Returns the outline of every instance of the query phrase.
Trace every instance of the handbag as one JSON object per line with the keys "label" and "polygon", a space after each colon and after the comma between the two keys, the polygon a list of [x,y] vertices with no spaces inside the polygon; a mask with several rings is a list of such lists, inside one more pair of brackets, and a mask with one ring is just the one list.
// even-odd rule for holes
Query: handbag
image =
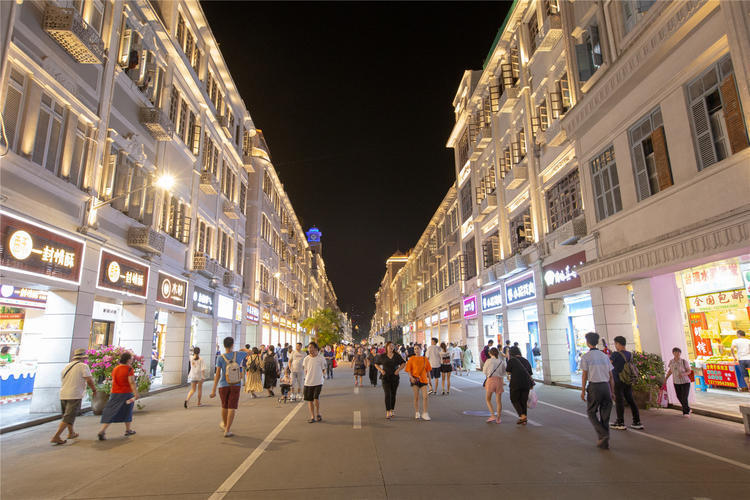
{"label": "handbag", "polygon": [[687,360],[682,359],[684,361],[688,371],[687,374],[689,379],[691,383],[694,382],[695,382],[695,377],[694,373]]}
{"label": "handbag", "polygon": [[532,409],[536,407],[538,402],[538,397],[534,389],[531,389],[529,392],[528,402],[527,403],[527,407]]}
{"label": "handbag", "polygon": [[335,358],[332,361],[332,368],[337,368],[337,362]]}
{"label": "handbag", "polygon": [[669,403],[669,401],[666,384],[661,387],[657,399],[657,403],[659,407],[663,407],[664,408],[668,407]]}
{"label": "handbag", "polygon": [[494,373],[497,369],[498,367],[499,369],[500,364],[497,365],[495,369],[491,372],[489,376],[484,379],[482,386],[485,387],[487,381]]}

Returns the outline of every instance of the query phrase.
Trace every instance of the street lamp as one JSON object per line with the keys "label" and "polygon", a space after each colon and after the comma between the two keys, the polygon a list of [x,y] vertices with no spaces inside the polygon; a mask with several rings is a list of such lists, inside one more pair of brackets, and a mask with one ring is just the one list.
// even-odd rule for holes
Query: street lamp
{"label": "street lamp", "polygon": [[154,187],[166,191],[170,191],[174,186],[176,181],[173,175],[169,174],[162,174],[151,183],[141,187],[107,200],[98,200],[95,196],[91,196],[84,204],[83,218],[81,227],[78,228],[79,232],[86,233],[89,228],[96,228],[97,222],[97,214],[99,209],[113,202],[131,195],[138,192]]}

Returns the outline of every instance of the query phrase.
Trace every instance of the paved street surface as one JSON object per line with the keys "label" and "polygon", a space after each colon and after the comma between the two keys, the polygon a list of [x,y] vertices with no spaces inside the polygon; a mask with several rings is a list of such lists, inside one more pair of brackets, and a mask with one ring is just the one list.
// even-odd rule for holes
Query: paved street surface
{"label": "paved street surface", "polygon": [[672,410],[651,410],[643,416],[645,431],[613,431],[610,451],[595,448],[595,434],[584,415],[585,407],[576,390],[539,386],[540,405],[529,413],[530,425],[518,426],[506,392],[502,425],[485,423],[485,417],[465,415],[464,411],[484,411],[482,374],[455,378],[451,395],[430,397],[432,422],[414,421],[408,380],[402,376],[394,421],[385,421],[382,389],[366,386],[354,392],[349,367],[341,367],[322,392],[322,423],[307,424],[307,410],[302,403],[280,405],[271,397],[252,400],[243,395],[234,428],[235,438],[221,437],[218,400],[206,400],[208,407],[182,409],[185,391],[179,389],[144,399],[145,409],[136,412],[133,438],[123,438],[123,424],[111,425],[106,443],[96,441],[98,417],[80,417],[76,426],[82,437],[55,448],[48,443],[57,422],[2,435],[2,483],[0,494],[3,499],[122,498],[238,499],[243,498],[368,498],[426,499],[451,498],[531,498],[686,499],[693,498],[732,499],[747,498],[750,491],[750,438],[744,435],[742,425],[698,416],[685,419]]}

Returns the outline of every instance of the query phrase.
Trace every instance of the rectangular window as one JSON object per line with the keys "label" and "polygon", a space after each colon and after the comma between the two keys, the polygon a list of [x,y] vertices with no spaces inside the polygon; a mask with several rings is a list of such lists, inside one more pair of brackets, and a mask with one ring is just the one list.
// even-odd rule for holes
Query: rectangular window
{"label": "rectangular window", "polygon": [[467,221],[472,214],[472,206],[473,202],[472,197],[472,183],[470,179],[465,186],[461,189],[460,193],[461,203],[461,209],[462,223]]}
{"label": "rectangular window", "polygon": [[180,115],[178,119],[177,135],[185,144],[189,144],[188,141],[189,134],[188,121],[189,120],[188,105],[186,101],[182,99],[180,110]]}
{"label": "rectangular window", "polygon": [[532,16],[528,24],[529,46],[529,58],[533,55],[536,49],[537,37],[539,33],[539,29],[536,12]]}
{"label": "rectangular window", "polygon": [[595,21],[588,26],[581,36],[581,43],[574,46],[578,66],[579,82],[587,82],[603,63],[602,49],[599,37],[599,30],[598,25]]}
{"label": "rectangular window", "polygon": [[528,207],[526,210],[514,218],[510,222],[511,250],[512,254],[519,252],[531,245],[534,240],[530,214],[530,210]]}
{"label": "rectangular window", "polygon": [[485,269],[490,267],[500,261],[500,245],[499,234],[496,230],[493,234],[486,238],[483,244],[483,266]]}
{"label": "rectangular window", "polygon": [[621,8],[624,33],[629,33],[643,16],[655,2],[655,0],[619,0],[619,4]]}
{"label": "rectangular window", "polygon": [[5,136],[0,135],[0,142],[3,146],[13,150],[18,126],[21,121],[21,113],[23,101],[25,78],[24,74],[14,68],[11,68],[6,91],[5,100],[3,104],[2,113],[5,129]]}
{"label": "rectangular window", "polygon": [[88,157],[88,131],[89,127],[84,123],[79,121],[76,126],[70,169],[66,177],[69,182],[80,187],[83,182],[82,175],[86,173],[86,168]]}
{"label": "rectangular window", "polygon": [[673,182],[661,112],[658,107],[630,128],[628,133],[630,142],[637,196],[639,201],[644,199],[672,185]]}
{"label": "rectangular window", "polygon": [[469,158],[469,132],[467,128],[464,132],[459,141],[458,147],[458,151],[459,167],[461,168],[465,165]]}
{"label": "rectangular window", "polygon": [[699,171],[723,159],[748,147],[748,138],[730,56],[726,55],[702,73],[699,77],[688,83],[687,87],[690,104],[692,131],[696,145]]}
{"label": "rectangular window", "polygon": [[607,149],[591,160],[590,164],[595,203],[597,220],[602,220],[618,212],[622,209],[620,190],[615,158],[614,147],[610,145]]}
{"label": "rectangular window", "polygon": [[270,199],[272,198],[273,188],[272,181],[269,173],[266,170],[264,173],[262,189],[264,193]]}
{"label": "rectangular window", "polygon": [[174,85],[172,89],[170,97],[170,103],[169,116],[170,120],[174,126],[178,125],[177,121],[178,117],[180,101],[179,92]]}
{"label": "rectangular window", "polygon": [[260,287],[262,291],[268,294],[270,291],[269,285],[270,281],[270,272],[265,266],[261,264],[260,267]]}
{"label": "rectangular window", "polygon": [[59,165],[59,156],[62,150],[63,132],[64,108],[59,104],[53,101],[49,95],[43,94],[41,98],[41,103],[34,147],[32,154],[32,161],[52,172],[57,173]]}
{"label": "rectangular window", "polygon": [[239,200],[239,207],[242,214],[246,216],[246,210],[247,190],[247,186],[243,181],[240,185]]}
{"label": "rectangular window", "polygon": [[465,265],[462,274],[464,282],[476,276],[477,272],[476,259],[475,238],[471,237],[464,246],[463,260]]}
{"label": "rectangular window", "polygon": [[576,168],[550,188],[546,193],[546,197],[549,225],[549,232],[554,231],[566,223],[570,221],[582,213],[582,202],[579,173]]}
{"label": "rectangular window", "polygon": [[547,106],[546,99],[542,99],[538,106],[537,110],[537,114],[539,122],[539,127],[541,131],[546,131],[549,126],[549,121],[548,110]]}

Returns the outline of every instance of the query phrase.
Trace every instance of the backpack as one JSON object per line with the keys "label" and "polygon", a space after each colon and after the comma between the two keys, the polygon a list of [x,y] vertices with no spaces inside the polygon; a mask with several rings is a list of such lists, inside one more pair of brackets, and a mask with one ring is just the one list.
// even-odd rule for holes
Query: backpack
{"label": "backpack", "polygon": [[638,369],[633,362],[633,358],[632,353],[629,361],[624,354],[618,351],[618,352],[625,362],[622,370],[618,376],[619,380],[624,384],[629,385],[633,385],[639,380],[640,376]]}
{"label": "backpack", "polygon": [[276,361],[274,355],[269,354],[265,357],[264,362],[263,370],[266,376],[276,377]]}
{"label": "backpack", "polygon": [[257,358],[254,354],[251,360],[249,363],[247,368],[249,372],[254,373],[258,372],[260,368]]}
{"label": "backpack", "polygon": [[236,361],[236,357],[237,355],[235,351],[231,360],[229,360],[225,355],[221,354],[226,364],[224,372],[224,376],[226,381],[229,385],[236,385],[241,383],[242,377],[241,371],[241,367]]}

